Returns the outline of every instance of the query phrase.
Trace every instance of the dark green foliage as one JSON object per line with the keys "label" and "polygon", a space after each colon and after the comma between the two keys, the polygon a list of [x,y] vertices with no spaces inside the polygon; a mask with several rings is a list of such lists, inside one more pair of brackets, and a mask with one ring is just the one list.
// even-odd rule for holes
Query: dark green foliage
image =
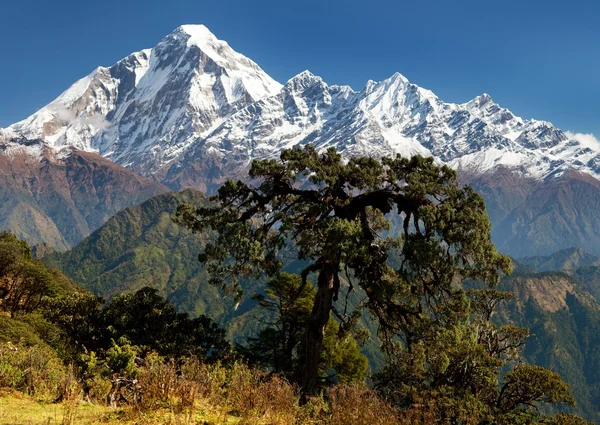
{"label": "dark green foliage", "polygon": [[7,316],[0,315],[0,342],[10,342],[14,344],[21,343],[27,346],[38,345],[45,345],[44,341],[42,338],[31,325],[21,320],[13,319]]}
{"label": "dark green foliage", "polygon": [[73,348],[72,355],[89,350],[99,350],[106,347],[108,337],[103,314],[103,300],[87,292],[82,292],[48,300],[45,306],[44,313],[45,317],[61,329]]}
{"label": "dark green foliage", "polygon": [[[198,208],[184,205],[178,209],[177,220],[196,232],[217,231],[217,237],[207,245],[198,258],[207,265],[213,284],[233,292],[239,300],[243,292],[236,276],[277,275],[283,266],[282,253],[292,241],[297,258],[308,263],[302,272],[298,291],[275,302],[262,298],[263,305],[281,312],[304,294],[308,275],[315,272],[318,276],[312,309],[303,331],[284,326],[261,336],[255,349],[267,350],[270,341],[273,352],[286,350],[289,335],[301,334],[294,377],[306,394],[315,391],[325,344],[324,337],[332,310],[342,319],[342,329],[351,322],[334,308],[341,286],[340,273],[345,270],[365,293],[364,305],[376,319],[390,364],[379,376],[380,389],[400,407],[412,409],[434,394],[438,419],[461,424],[465,408],[478,423],[526,423],[545,417],[537,411],[537,403],[574,403],[567,386],[557,374],[539,367],[516,366],[500,379],[503,369],[518,360],[529,334],[528,330],[509,325],[499,326],[491,322],[494,309],[509,295],[489,289],[464,291],[462,281],[471,279],[489,287],[498,284],[501,272],[510,273],[510,259],[497,253],[490,239],[490,224],[482,198],[468,187],[460,187],[452,170],[434,165],[432,160],[418,157],[389,159],[353,158],[346,163],[333,148],[319,155],[313,147],[283,151],[280,160],[255,161],[249,173],[256,186],[228,180],[213,198],[214,206]],[[390,219],[401,222],[402,230],[397,238],[390,236]],[[523,389],[529,379],[532,385]]]}
{"label": "dark green foliage", "polygon": [[177,313],[174,307],[157,293],[156,289],[145,287],[133,294],[116,295],[105,307],[103,300],[89,294],[79,294],[54,300],[48,304],[46,317],[62,329],[72,343],[77,346],[77,352],[92,351],[105,354],[113,345],[112,341],[117,341],[124,338],[139,349],[141,353],[157,352],[165,356],[178,357],[194,355],[203,358],[221,359],[229,355],[230,346],[226,339],[225,331],[205,315],[191,319],[187,313]]}
{"label": "dark green foliage", "polygon": [[[247,347],[239,347],[253,363],[257,363],[273,372],[282,374],[292,380],[296,368],[297,352],[309,318],[316,290],[312,285],[302,285],[302,278],[296,274],[282,273],[267,282],[266,295],[256,295],[261,307],[271,313],[266,320],[266,327],[259,332],[258,336],[249,338]],[[367,370],[367,359],[362,355],[354,337],[348,333],[340,337],[340,326],[331,316],[326,327],[322,353],[319,363],[319,377],[323,382],[334,383],[348,383],[356,381],[364,381]]]}
{"label": "dark green foliage", "polygon": [[156,289],[147,287],[141,289],[134,294],[127,294],[114,297],[103,311],[103,317],[113,339],[124,337],[133,344],[146,351],[155,351],[162,355],[177,357],[194,355],[204,359],[209,357],[220,359],[229,354],[229,344],[225,338],[225,331],[206,316],[201,316],[191,319],[187,313],[177,313],[174,307],[167,301],[158,295]]}
{"label": "dark green foliage", "polygon": [[209,279],[203,267],[196,259],[198,246],[203,244],[203,240],[172,222],[170,218],[179,204],[186,202],[200,207],[207,202],[205,196],[198,191],[187,190],[179,193],[167,193],[151,199],[138,206],[129,208],[112,217],[106,224],[87,238],[74,249],[63,254],[57,253],[43,258],[47,264],[59,268],[85,288],[97,295],[109,299],[120,293],[131,293],[147,286],[157,289],[159,294],[175,305],[179,311],[184,311],[194,315],[206,314],[222,323],[228,319],[233,302],[222,297],[217,288],[203,284]]}
{"label": "dark green foliage", "polygon": [[576,404],[567,385],[558,374],[542,367],[521,364],[521,353],[530,334],[528,329],[507,325],[499,326],[490,321],[497,306],[510,298],[507,293],[487,289],[469,291],[473,314],[472,318],[448,328],[430,332],[424,340],[405,349],[402,345],[398,345],[398,354],[392,358],[392,362],[377,376],[377,387],[384,396],[405,409],[421,404],[425,400],[429,400],[435,405],[436,415],[444,418],[451,423],[462,423],[465,410],[473,423],[516,424],[527,424],[549,419],[540,409],[545,404],[563,403],[569,405]]}
{"label": "dark green foliage", "polygon": [[572,274],[577,280],[581,284],[582,288],[588,292],[594,297],[596,301],[600,303],[600,266],[586,266],[575,270],[571,272]]}
{"label": "dark green foliage", "polygon": [[[282,151],[280,162],[274,159],[253,162],[249,177],[258,181],[256,186],[230,180],[223,185],[213,200],[216,205],[207,207],[182,206],[178,210],[178,220],[199,234],[210,229],[217,231],[217,239],[207,244],[199,259],[206,263],[213,283],[241,297],[242,289],[237,280],[238,275],[275,275],[282,267],[280,252],[292,241],[298,258],[309,263],[302,273],[304,283],[309,272],[318,273],[317,290],[312,310],[300,349],[297,380],[306,392],[314,392],[325,327],[340,290],[340,271],[350,269],[356,282],[366,294],[365,305],[378,320],[381,336],[388,349],[399,336],[410,345],[421,340],[423,330],[458,320],[468,314],[468,304],[459,279],[474,278],[492,286],[498,282],[500,270],[509,271],[510,259],[497,253],[490,239],[490,225],[483,199],[468,187],[460,187],[451,168],[436,166],[431,158],[392,159],[352,158],[346,164],[334,148],[321,155],[311,146]],[[385,215],[401,216],[403,230],[398,238],[385,235],[391,225]],[[396,252],[400,262],[400,268],[392,268],[386,263],[390,252]],[[307,180],[310,187],[297,188]]]}
{"label": "dark green foliage", "polygon": [[559,375],[541,367],[537,366],[520,365],[504,376],[502,384],[496,403],[499,410],[504,413],[512,412],[529,407],[535,409],[535,403],[539,402],[552,403],[564,403],[575,404],[575,400],[571,397],[568,385],[561,380]]}
{"label": "dark green foliage", "polygon": [[165,356],[178,357],[195,355],[200,358],[221,359],[228,355],[230,346],[225,337],[225,331],[206,316],[191,317],[186,313],[178,313],[168,301],[159,295],[156,289],[145,287],[133,294],[124,294],[114,297],[106,306],[102,299],[80,290],[67,278],[59,272],[48,268],[42,263],[33,259],[29,246],[9,233],[0,233],[0,292],[3,302],[0,306],[19,320],[0,317],[0,340],[16,343],[24,337],[24,342],[32,345],[46,343],[56,350],[65,359],[74,360],[82,352],[94,351],[104,357],[113,347],[113,341],[125,338],[142,353],[155,351]]}
{"label": "dark green foliage", "polygon": [[[229,338],[239,343],[256,334],[263,328],[257,317],[262,317],[257,301],[245,298],[235,310],[232,297],[223,296],[218,289],[211,285],[207,285],[208,277],[203,265],[197,261],[197,251],[204,245],[206,238],[195,235],[172,222],[170,218],[180,203],[188,203],[202,207],[207,201],[205,196],[195,190],[187,190],[182,192],[160,195],[136,207],[129,208],[117,214],[98,230],[71,251],[49,255],[43,258],[47,264],[59,268],[97,295],[110,299],[118,293],[132,293],[145,286],[151,286],[176,307],[178,312],[188,312],[193,317],[204,314],[213,318],[228,330]],[[365,317],[361,322],[370,329],[373,336],[361,349],[367,354],[374,370],[384,362],[376,336],[376,326]],[[265,282],[252,279],[241,279],[245,293],[251,294],[262,291]],[[364,292],[355,289],[348,298],[349,308],[354,308],[364,297]],[[291,272],[299,272],[306,266],[306,262],[290,262],[285,269]],[[336,304],[342,312],[346,301],[345,295]]]}
{"label": "dark green foliage", "polygon": [[13,234],[6,232],[0,232],[0,310],[8,313],[13,317],[21,314],[30,313],[39,308],[46,298],[56,296],[69,291],[77,290],[72,282],[58,271],[49,269],[41,262],[33,258],[31,250],[25,242],[19,240]]}

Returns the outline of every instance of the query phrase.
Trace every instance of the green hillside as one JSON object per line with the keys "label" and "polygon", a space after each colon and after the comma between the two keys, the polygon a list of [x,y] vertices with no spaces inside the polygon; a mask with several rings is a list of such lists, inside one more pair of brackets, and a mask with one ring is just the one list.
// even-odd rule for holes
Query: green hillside
{"label": "green hillside", "polygon": [[208,276],[197,260],[197,253],[202,240],[171,221],[170,217],[179,203],[203,204],[207,199],[198,191],[188,190],[179,193],[169,193],[157,196],[138,206],[129,208],[114,216],[103,226],[83,241],[74,249],[64,254],[51,254],[44,259],[45,263],[58,267],[87,289],[104,298],[109,298],[123,292],[133,292],[145,286],[150,286],[157,289],[181,310],[195,314],[205,314],[218,318],[225,314],[227,302],[215,288],[205,284]]}
{"label": "green hillside", "polygon": [[511,276],[502,280],[499,288],[513,293],[515,297],[512,301],[504,304],[497,317],[498,321],[511,323],[529,328],[532,335],[526,344],[524,354],[529,363],[541,365],[559,373],[566,382],[570,384],[574,396],[578,404],[576,411],[595,421],[600,420],[600,304],[584,290],[578,282],[570,276],[562,272],[522,273],[516,272]]}

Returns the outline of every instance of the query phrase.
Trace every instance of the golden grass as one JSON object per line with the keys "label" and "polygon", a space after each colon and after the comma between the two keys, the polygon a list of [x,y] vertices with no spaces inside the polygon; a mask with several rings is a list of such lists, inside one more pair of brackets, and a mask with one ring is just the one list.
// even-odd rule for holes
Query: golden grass
{"label": "golden grass", "polygon": [[74,423],[84,425],[98,423],[100,418],[108,413],[106,408],[85,403],[79,403],[74,412],[65,404],[49,404],[37,401],[31,397],[15,392],[3,393],[0,398],[0,425],[62,425],[70,413],[74,413]]}
{"label": "golden grass", "polygon": [[44,403],[17,392],[2,392],[0,396],[0,425],[90,425],[94,424],[117,425],[230,425],[241,424],[240,419],[227,415],[223,416],[219,412],[202,409],[197,409],[192,413],[178,413],[165,409],[158,409],[148,412],[137,412],[131,409],[113,408],[82,402],[78,402],[74,408],[68,402],[53,404]]}

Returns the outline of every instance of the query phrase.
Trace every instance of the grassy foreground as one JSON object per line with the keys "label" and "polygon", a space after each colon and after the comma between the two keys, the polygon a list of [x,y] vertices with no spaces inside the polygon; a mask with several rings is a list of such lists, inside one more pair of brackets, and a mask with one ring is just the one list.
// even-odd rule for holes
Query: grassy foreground
{"label": "grassy foreground", "polygon": [[192,412],[175,412],[166,408],[147,412],[136,411],[132,409],[114,408],[83,402],[67,402],[50,404],[37,401],[32,397],[16,392],[0,392],[0,425],[90,425],[95,424],[118,425],[151,424],[177,425],[208,424],[241,424],[240,419],[227,414],[223,415],[212,409],[196,409]]}

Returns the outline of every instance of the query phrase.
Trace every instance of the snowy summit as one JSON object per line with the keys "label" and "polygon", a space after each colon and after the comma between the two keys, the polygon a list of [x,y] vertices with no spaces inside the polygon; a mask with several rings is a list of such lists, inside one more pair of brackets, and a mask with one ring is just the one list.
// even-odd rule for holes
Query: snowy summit
{"label": "snowy summit", "polygon": [[74,149],[94,152],[144,175],[157,177],[180,187],[199,179],[220,179],[225,168],[230,175],[243,168],[253,159],[277,155],[281,150],[299,144],[312,143],[322,150],[332,145],[347,155],[429,154],[457,169],[480,173],[503,166],[526,176],[541,179],[575,169],[600,178],[600,148],[555,127],[550,122],[522,119],[496,104],[486,93],[464,104],[445,103],[432,92],[413,84],[398,72],[382,82],[369,81],[361,91],[345,86],[331,86],[306,70],[282,85],[275,81],[254,62],[231,48],[202,25],[182,25],[152,48],[133,53],[110,67],[100,67],[74,84],[55,100],[28,118],[0,131],[0,143],[8,153],[19,150],[37,155],[48,149],[63,155]]}

